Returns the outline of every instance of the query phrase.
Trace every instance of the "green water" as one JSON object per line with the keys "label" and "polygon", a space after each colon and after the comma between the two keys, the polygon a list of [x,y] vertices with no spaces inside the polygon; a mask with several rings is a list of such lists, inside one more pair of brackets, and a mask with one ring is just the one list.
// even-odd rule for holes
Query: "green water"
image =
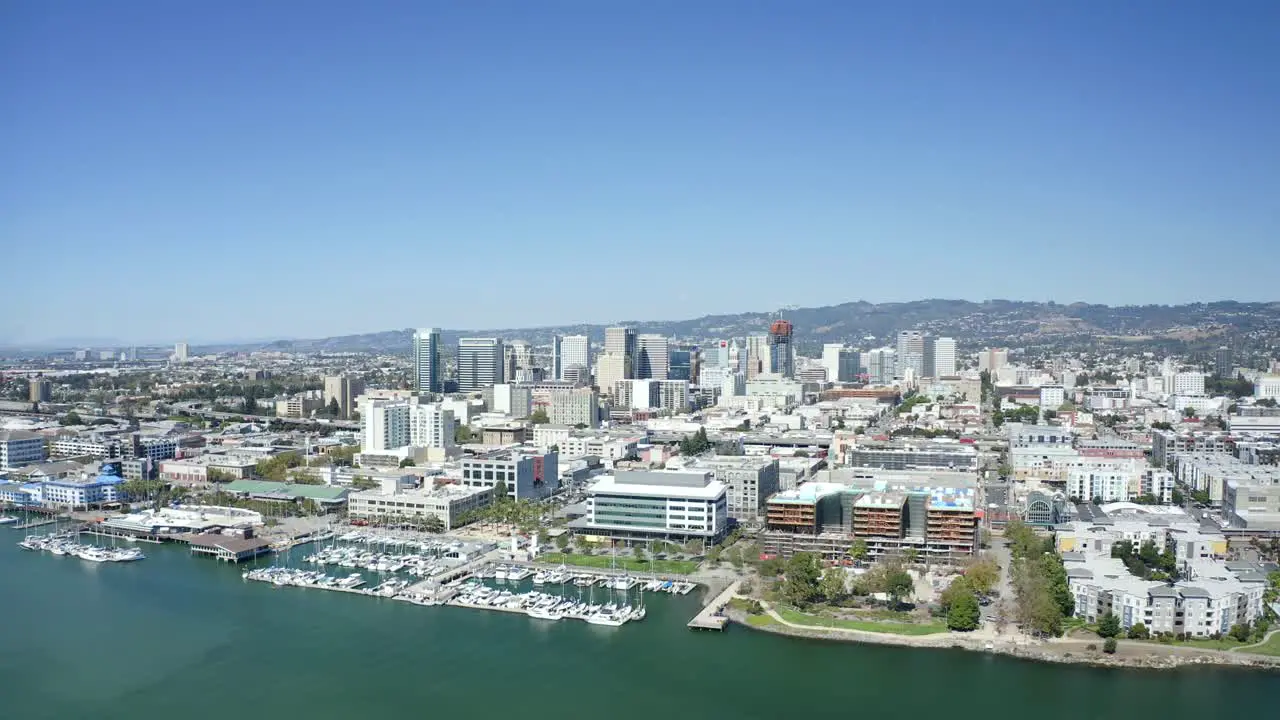
{"label": "green water", "polygon": [[1280,676],[1212,667],[1169,672],[1112,670],[1046,665],[972,653],[839,644],[771,636],[735,627],[724,633],[690,632],[684,626],[697,610],[696,597],[654,597],[646,621],[619,628],[535,621],[523,616],[446,607],[423,607],[367,597],[243,582],[238,569],[188,555],[183,548],[143,545],[150,558],[133,564],[97,564],[16,549],[19,532],[0,530],[0,602],[5,628],[0,640],[0,718],[173,718],[177,719],[427,717],[520,719],[595,717],[653,719],[913,717],[982,718],[1196,718],[1271,716],[1280,708]]}

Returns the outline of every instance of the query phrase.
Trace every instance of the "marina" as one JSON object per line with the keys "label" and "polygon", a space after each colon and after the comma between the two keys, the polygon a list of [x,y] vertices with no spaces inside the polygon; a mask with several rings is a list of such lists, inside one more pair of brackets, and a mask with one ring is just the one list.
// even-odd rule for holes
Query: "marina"
{"label": "marina", "polygon": [[[241,579],[281,587],[309,588],[397,600],[423,606],[449,606],[524,615],[538,621],[578,620],[596,626],[617,627],[646,618],[646,596],[654,594],[687,595],[698,586],[693,582],[615,569],[590,569],[503,560],[497,544],[430,536],[410,536],[358,529],[342,533],[327,530],[282,542],[227,533],[188,534],[177,538],[187,544],[191,555],[206,555],[228,563],[252,562],[265,555],[274,555],[272,564],[242,571]],[[78,558],[92,562],[130,562],[147,557],[138,547],[98,547],[77,541],[82,532],[118,541],[121,537],[112,532],[95,532],[81,527],[60,533],[56,530],[44,535],[28,535],[17,544],[22,549]],[[293,555],[293,549],[308,544],[312,551],[302,556]]]}
{"label": "marina", "polygon": [[61,534],[59,535],[30,535],[16,544],[23,550],[48,552],[53,555],[72,557],[91,562],[130,562],[145,559],[145,555],[139,548],[109,548],[79,543],[72,534]]}

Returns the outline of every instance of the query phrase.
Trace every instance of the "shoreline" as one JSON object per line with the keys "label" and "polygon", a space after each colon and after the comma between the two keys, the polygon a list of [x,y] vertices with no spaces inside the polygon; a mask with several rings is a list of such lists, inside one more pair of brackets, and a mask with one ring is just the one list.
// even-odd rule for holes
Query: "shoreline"
{"label": "shoreline", "polygon": [[857,644],[887,645],[925,649],[951,649],[1005,656],[1028,661],[1061,664],[1089,665],[1095,667],[1167,670],[1196,665],[1232,666],[1280,673],[1280,658],[1275,657],[1171,646],[1156,646],[1164,653],[1132,652],[1148,645],[1135,641],[1128,643],[1122,641],[1121,652],[1111,655],[1086,648],[1090,644],[1101,645],[1102,641],[1059,639],[1052,641],[1028,641],[992,640],[970,637],[951,632],[932,635],[912,636],[830,628],[809,628],[787,623],[769,613],[770,623],[763,625],[754,625],[747,622],[747,614],[739,610],[730,610],[725,613],[730,622],[747,630],[791,637]]}

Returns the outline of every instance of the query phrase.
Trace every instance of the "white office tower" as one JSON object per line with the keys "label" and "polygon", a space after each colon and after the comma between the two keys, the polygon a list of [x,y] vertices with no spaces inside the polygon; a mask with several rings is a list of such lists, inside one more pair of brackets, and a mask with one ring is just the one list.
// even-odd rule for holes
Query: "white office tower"
{"label": "white office tower", "polygon": [[659,401],[656,381],[646,380],[624,379],[618,381],[615,386],[614,402],[617,407],[635,410],[646,410],[657,406]]}
{"label": "white office tower", "polygon": [[179,342],[174,345],[173,360],[180,363],[188,361],[189,356],[189,345],[185,342]]}
{"label": "white office tower", "polygon": [[412,398],[409,402],[409,444],[415,447],[432,448],[448,448],[454,446],[455,436],[455,424],[452,412],[444,409],[439,404],[419,402],[420,398]]}
{"label": "white office tower", "polygon": [[593,388],[581,387],[572,389],[560,388],[552,390],[550,394],[550,406],[548,414],[551,424],[572,426],[583,425],[592,428],[598,427],[599,407],[599,395]]}
{"label": "white office tower", "polygon": [[420,393],[438,393],[443,391],[442,381],[443,377],[440,356],[441,332],[436,328],[417,329],[413,335],[414,379],[414,389]]}
{"label": "white office tower", "polygon": [[922,332],[913,330],[899,332],[897,343],[897,376],[905,377],[908,370],[912,371],[912,378],[919,378],[924,374],[925,340]]}
{"label": "white office tower", "polygon": [[870,384],[877,385],[889,385],[897,374],[896,350],[887,347],[870,350],[867,354],[867,366]]}
{"label": "white office tower", "polygon": [[557,380],[567,380],[566,374],[569,368],[580,367],[589,374],[591,365],[590,349],[588,336],[582,335],[569,335],[556,338],[553,344],[553,352],[558,348],[559,356],[558,362],[553,362]]}
{"label": "white office tower", "polygon": [[670,366],[670,349],[668,339],[664,336],[656,334],[641,334],[636,336],[636,350],[634,370],[634,376],[638,379],[656,379],[663,380],[668,378]]}
{"label": "white office tower", "polygon": [[623,355],[610,352],[606,352],[599,356],[596,374],[597,384],[602,393],[613,396],[620,381],[628,379],[629,369],[627,358]]}
{"label": "white office tower", "polygon": [[729,366],[734,369],[745,374],[748,360],[747,353],[740,347],[736,338],[730,340],[727,356],[729,361]]}
{"label": "white office tower", "polygon": [[953,338],[945,337],[931,338],[931,355],[928,360],[930,377],[951,377],[956,375],[956,343]]}
{"label": "white office tower", "polygon": [[826,379],[831,382],[855,382],[858,372],[858,353],[841,343],[824,344],[821,364],[826,370]]}
{"label": "white office tower", "polygon": [[[630,328],[604,328],[604,351],[624,357],[627,361],[627,373],[630,373],[635,369],[636,350],[636,333]],[[627,379],[632,375],[626,374]]]}
{"label": "white office tower", "polygon": [[494,412],[507,414],[514,418],[526,418],[532,413],[532,393],[531,388],[507,383],[494,384],[492,391],[492,403],[490,409]]}
{"label": "white office tower", "polygon": [[515,368],[520,369],[530,369],[534,367],[533,358],[533,349],[531,344],[523,340],[514,340],[509,344],[512,349],[512,355],[514,359]]}
{"label": "white office tower", "polygon": [[459,391],[464,393],[475,392],[504,381],[504,345],[500,338],[461,338],[458,345],[457,367]]}

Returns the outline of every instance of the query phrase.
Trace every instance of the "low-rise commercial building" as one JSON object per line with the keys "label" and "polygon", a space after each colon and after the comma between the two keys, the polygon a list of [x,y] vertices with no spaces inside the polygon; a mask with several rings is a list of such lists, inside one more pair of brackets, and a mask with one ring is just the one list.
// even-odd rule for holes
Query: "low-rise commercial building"
{"label": "low-rise commercial building", "polygon": [[717,480],[725,484],[728,489],[728,512],[731,519],[744,524],[758,524],[764,520],[766,500],[779,491],[779,463],[775,458],[760,456],[703,456],[687,459],[680,465],[687,470],[711,470]]}
{"label": "low-rise commercial building", "polygon": [[500,483],[506,494],[516,500],[538,500],[548,497],[559,488],[558,454],[554,453],[527,452],[518,450],[504,450],[462,459],[462,475],[461,484],[467,487],[496,489]]}
{"label": "low-rise commercial building", "polygon": [[727,487],[709,471],[669,470],[629,470],[603,476],[587,490],[586,515],[570,522],[570,529],[589,538],[613,539],[637,543],[658,540],[677,542],[696,540],[715,543],[726,534],[728,526]]}
{"label": "low-rise commercial building", "polygon": [[492,487],[469,487],[451,484],[402,491],[393,483],[384,483],[381,488],[351,493],[347,496],[348,512],[351,517],[373,520],[401,520],[409,521],[429,516],[438,518],[446,531],[454,529],[464,523],[468,515],[490,504],[494,497]]}

